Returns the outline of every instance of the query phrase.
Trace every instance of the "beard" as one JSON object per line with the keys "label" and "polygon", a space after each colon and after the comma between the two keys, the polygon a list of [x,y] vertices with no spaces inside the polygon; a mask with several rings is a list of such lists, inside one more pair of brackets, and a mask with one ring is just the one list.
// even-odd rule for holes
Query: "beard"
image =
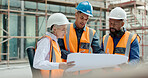
{"label": "beard", "polygon": [[[120,30],[116,30],[115,28],[111,28],[108,30],[110,30],[110,34],[112,37],[118,36],[118,35],[120,32]],[[111,30],[115,30],[113,31],[111,31]]]}
{"label": "beard", "polygon": [[[119,31],[114,28],[110,28],[109,30],[110,30],[110,33],[115,34],[117,34],[120,30]],[[112,31],[111,30],[114,30],[114,32]]]}

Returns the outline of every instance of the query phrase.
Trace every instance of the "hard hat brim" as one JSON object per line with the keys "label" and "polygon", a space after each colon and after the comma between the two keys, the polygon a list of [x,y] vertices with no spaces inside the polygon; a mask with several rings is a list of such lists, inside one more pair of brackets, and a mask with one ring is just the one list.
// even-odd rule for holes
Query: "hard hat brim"
{"label": "hard hat brim", "polygon": [[115,19],[120,20],[121,19],[126,20],[122,18],[110,17],[108,18],[111,19]]}
{"label": "hard hat brim", "polygon": [[93,15],[85,12],[81,10],[77,10],[89,16],[93,17]]}
{"label": "hard hat brim", "polygon": [[[60,25],[58,26],[63,25],[68,24],[66,25],[71,24],[73,23],[68,22],[66,23],[59,23],[55,25]],[[49,28],[53,25],[55,24],[53,24],[49,26],[46,27]]]}

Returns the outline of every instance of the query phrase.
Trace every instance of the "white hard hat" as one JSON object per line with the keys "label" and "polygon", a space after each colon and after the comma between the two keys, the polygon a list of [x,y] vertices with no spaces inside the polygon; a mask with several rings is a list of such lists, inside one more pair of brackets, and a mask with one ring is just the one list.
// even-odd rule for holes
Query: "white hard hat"
{"label": "white hard hat", "polygon": [[117,7],[112,10],[111,11],[109,15],[109,18],[116,19],[121,19],[126,20],[126,13],[121,7]]}
{"label": "white hard hat", "polygon": [[52,14],[48,19],[47,26],[47,28],[50,28],[52,25],[56,24],[57,25],[61,25],[70,24],[70,23],[64,14],[60,13],[56,13]]}

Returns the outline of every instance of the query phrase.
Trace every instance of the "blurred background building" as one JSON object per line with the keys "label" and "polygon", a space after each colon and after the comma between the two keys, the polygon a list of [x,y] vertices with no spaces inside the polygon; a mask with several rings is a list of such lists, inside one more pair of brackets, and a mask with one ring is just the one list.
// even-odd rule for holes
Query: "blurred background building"
{"label": "blurred background building", "polygon": [[[70,22],[74,23],[75,19],[75,8],[78,4],[78,3],[82,1],[87,1],[85,0],[0,0],[0,63],[3,62],[9,63],[13,60],[27,59],[26,48],[30,46],[34,46],[35,48],[36,43],[41,36],[45,34],[46,31],[47,21],[48,18],[51,14],[59,12],[63,13],[66,15]],[[88,26],[96,30],[100,39],[100,43],[101,45],[102,38],[108,31],[109,26],[108,23],[108,16],[111,9],[118,6],[124,8],[126,11],[128,16],[127,19],[125,26],[127,30],[131,31],[131,32],[139,34],[141,38],[140,47],[140,56],[146,63],[148,60],[148,40],[147,42],[148,34],[148,5],[148,1],[146,0],[86,0],[89,1],[93,6],[93,10],[94,8],[93,14],[94,16],[90,18],[87,24],[87,26]]]}

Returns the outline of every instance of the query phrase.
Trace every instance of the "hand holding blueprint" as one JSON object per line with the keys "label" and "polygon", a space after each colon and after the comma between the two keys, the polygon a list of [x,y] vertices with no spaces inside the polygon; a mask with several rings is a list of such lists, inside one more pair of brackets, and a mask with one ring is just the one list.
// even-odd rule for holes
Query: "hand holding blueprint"
{"label": "hand holding blueprint", "polygon": [[122,55],[108,54],[93,54],[79,53],[72,53],[68,55],[67,62],[74,61],[75,61],[75,66],[66,70],[67,72],[72,71],[86,70],[91,69],[99,68],[110,67],[117,66],[119,64],[126,63],[128,61],[128,57]]}

